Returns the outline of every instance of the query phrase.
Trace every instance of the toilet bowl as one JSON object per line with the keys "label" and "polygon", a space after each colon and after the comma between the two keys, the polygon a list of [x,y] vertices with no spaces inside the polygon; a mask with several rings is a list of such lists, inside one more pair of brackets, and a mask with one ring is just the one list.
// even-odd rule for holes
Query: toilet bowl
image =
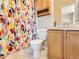
{"label": "toilet bowl", "polygon": [[41,52],[41,48],[43,40],[39,39],[35,39],[37,40],[32,40],[30,43],[30,45],[33,51],[33,57],[36,58],[40,58]]}
{"label": "toilet bowl", "polygon": [[46,39],[47,34],[47,30],[43,29],[39,29],[37,30],[38,36],[39,38],[31,41],[30,44],[31,47],[33,51],[33,57],[37,59],[40,58],[41,51],[42,45],[42,44]]}

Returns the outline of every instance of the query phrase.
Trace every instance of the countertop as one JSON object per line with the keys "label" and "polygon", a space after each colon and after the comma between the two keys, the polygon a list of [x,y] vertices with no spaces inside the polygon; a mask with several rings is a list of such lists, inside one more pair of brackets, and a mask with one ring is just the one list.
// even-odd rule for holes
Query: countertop
{"label": "countertop", "polygon": [[71,30],[72,32],[72,30],[76,31],[74,30],[79,31],[79,26],[70,26],[68,27],[55,27],[51,29],[48,29],[48,31],[57,30]]}

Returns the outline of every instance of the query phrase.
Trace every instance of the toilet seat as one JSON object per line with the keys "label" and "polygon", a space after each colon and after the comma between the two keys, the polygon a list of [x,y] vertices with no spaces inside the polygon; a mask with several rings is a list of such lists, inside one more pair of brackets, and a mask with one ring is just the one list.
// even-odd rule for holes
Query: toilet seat
{"label": "toilet seat", "polygon": [[35,39],[37,40],[33,40],[29,43],[32,44],[39,44],[43,42],[43,40],[39,39]]}

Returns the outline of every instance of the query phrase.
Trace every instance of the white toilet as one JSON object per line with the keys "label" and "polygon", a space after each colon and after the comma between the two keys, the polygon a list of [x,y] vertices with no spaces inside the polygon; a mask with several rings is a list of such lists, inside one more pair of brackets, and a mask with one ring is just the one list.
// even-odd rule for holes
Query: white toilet
{"label": "white toilet", "polygon": [[33,40],[30,42],[30,45],[33,51],[33,57],[36,58],[40,58],[41,53],[41,49],[43,41],[47,38],[46,37],[47,33],[46,30],[42,29],[38,29],[38,31],[39,39]]}
{"label": "white toilet", "polygon": [[39,52],[41,52],[41,48],[43,40],[35,39],[37,40],[32,40],[30,43],[31,47],[33,50],[33,57],[35,58],[39,58],[41,53]]}

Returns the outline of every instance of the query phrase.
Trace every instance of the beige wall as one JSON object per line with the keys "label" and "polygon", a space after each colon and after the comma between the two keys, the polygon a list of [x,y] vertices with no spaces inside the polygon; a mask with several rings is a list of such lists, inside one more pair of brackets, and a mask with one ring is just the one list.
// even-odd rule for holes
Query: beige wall
{"label": "beige wall", "polygon": [[76,0],[63,0],[62,3],[63,5],[67,5],[75,3]]}

